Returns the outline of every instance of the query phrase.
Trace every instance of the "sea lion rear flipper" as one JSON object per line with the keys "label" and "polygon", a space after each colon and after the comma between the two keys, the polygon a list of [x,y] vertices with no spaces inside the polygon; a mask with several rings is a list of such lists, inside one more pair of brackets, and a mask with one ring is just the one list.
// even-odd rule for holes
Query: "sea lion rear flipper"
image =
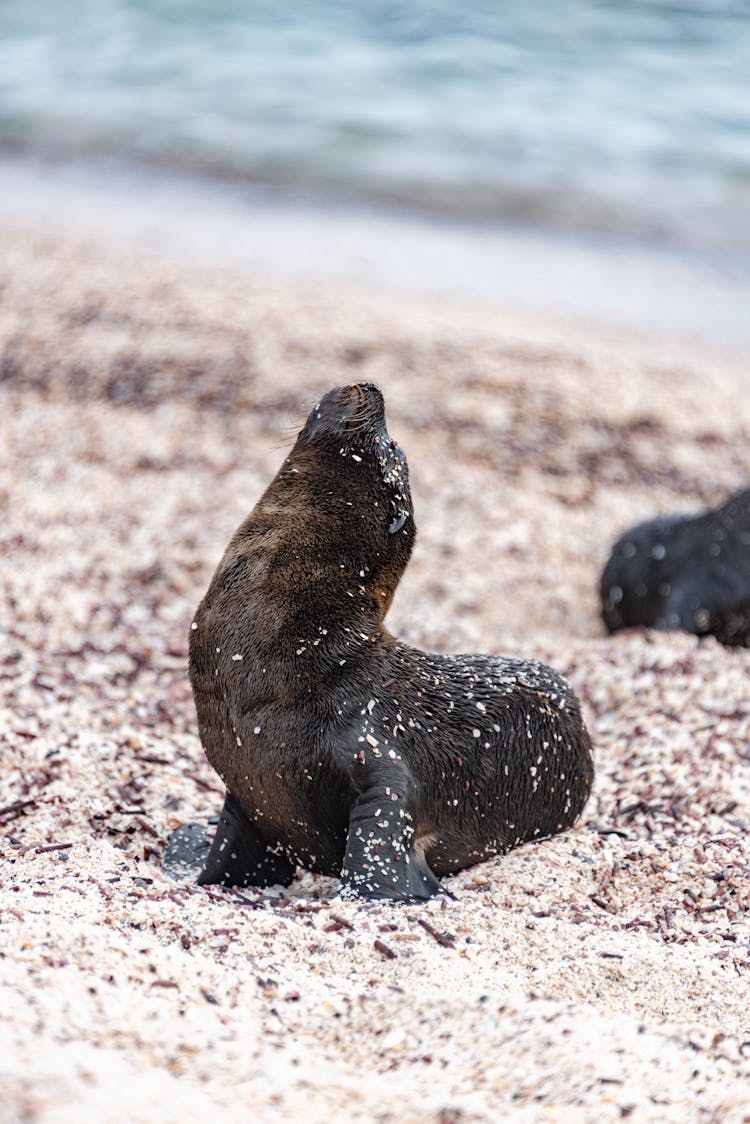
{"label": "sea lion rear flipper", "polygon": [[180,826],[169,837],[163,860],[163,869],[169,876],[179,880],[195,878],[204,865],[210,846],[210,840],[204,824],[196,823],[188,823]]}
{"label": "sea lion rear flipper", "polygon": [[408,799],[408,781],[405,771],[391,764],[375,763],[360,766],[354,779],[363,785],[351,811],[346,849],[341,871],[342,896],[409,901],[428,899],[441,891],[440,884],[422,856],[414,850],[414,827]]}

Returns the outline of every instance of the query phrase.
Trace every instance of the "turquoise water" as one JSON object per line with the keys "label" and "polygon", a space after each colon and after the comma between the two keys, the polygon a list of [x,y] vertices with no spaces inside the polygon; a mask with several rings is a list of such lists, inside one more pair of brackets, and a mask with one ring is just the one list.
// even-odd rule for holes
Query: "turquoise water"
{"label": "turquoise water", "polygon": [[750,255],[750,3],[721,0],[597,3],[592,0],[537,0],[529,4],[404,0],[399,5],[372,0],[273,3],[209,0],[0,0],[0,145],[7,153],[30,149],[70,157],[115,157],[328,198],[396,204],[426,212],[557,229],[613,232],[648,240]]}

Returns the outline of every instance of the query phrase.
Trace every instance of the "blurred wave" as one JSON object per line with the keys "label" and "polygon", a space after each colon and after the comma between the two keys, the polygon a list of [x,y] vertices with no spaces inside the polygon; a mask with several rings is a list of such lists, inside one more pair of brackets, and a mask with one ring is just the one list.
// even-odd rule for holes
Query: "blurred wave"
{"label": "blurred wave", "polygon": [[365,0],[273,3],[260,0],[37,0],[4,0],[0,5],[0,145],[7,151],[33,149],[68,157],[97,154],[321,195],[399,205],[471,219],[518,221],[555,228],[605,231],[676,242],[684,246],[750,252],[750,5],[744,0],[638,0],[610,4],[593,0],[537,0],[532,4],[475,2],[462,8],[447,0]]}

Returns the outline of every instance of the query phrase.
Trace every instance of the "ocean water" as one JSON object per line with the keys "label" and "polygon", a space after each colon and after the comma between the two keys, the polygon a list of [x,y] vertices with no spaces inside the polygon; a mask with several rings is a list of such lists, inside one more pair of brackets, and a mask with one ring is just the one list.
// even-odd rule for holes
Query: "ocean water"
{"label": "ocean water", "polygon": [[750,4],[744,0],[541,0],[457,5],[454,0],[335,0],[268,2],[253,0],[0,0],[0,151],[46,153],[65,158],[109,158],[268,187],[281,194],[389,205],[480,222],[522,224],[535,229],[598,232],[750,259]]}

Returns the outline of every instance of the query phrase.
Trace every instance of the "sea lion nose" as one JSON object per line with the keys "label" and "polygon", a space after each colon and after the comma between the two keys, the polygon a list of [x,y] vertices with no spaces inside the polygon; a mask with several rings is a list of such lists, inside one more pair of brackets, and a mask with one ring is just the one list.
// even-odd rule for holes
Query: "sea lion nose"
{"label": "sea lion nose", "polygon": [[361,429],[364,424],[378,428],[384,426],[384,413],[382,392],[373,383],[354,383],[332,389],[323,396],[313,409],[308,419],[303,434],[309,439],[322,430],[337,433],[350,422]]}
{"label": "sea lion nose", "polygon": [[373,383],[366,382],[364,383],[354,384],[354,386],[361,397],[361,400],[371,402],[382,404],[383,400],[383,396],[379,387]]}
{"label": "sea lion nose", "polygon": [[361,416],[365,409],[369,413],[375,412],[376,414],[382,410],[382,393],[376,385],[371,383],[354,383],[334,389],[327,397],[342,422],[346,421],[355,416]]}

